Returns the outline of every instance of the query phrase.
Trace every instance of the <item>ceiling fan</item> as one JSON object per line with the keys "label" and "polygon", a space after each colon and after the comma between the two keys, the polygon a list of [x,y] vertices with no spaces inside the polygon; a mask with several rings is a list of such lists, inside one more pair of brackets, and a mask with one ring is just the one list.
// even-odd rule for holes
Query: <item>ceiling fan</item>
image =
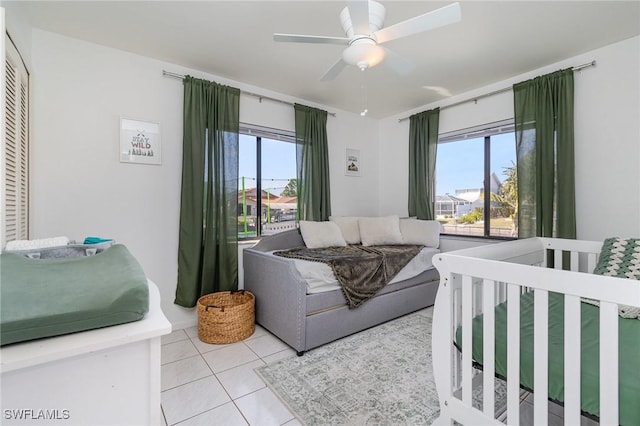
{"label": "ceiling fan", "polygon": [[322,44],[336,44],[349,46],[343,51],[342,57],[322,76],[321,81],[334,80],[347,65],[354,65],[363,70],[374,66],[383,61],[398,73],[402,75],[408,74],[413,68],[413,64],[381,45],[387,42],[461,21],[461,13],[460,6],[457,2],[387,27],[383,28],[386,9],[383,5],[373,0],[349,0],[346,7],[340,12],[340,18],[346,37],[337,37],[274,33],[273,37],[275,42],[288,42]]}

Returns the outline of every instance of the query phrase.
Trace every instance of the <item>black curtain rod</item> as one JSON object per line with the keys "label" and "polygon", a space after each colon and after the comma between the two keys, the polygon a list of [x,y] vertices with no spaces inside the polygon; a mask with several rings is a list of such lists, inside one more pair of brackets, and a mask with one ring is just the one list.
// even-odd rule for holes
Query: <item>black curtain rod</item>
{"label": "black curtain rod", "polygon": [[[241,93],[247,95],[259,98],[260,102],[264,99],[292,106],[294,105],[294,103],[271,97],[262,95],[252,92],[241,90]],[[183,80],[185,76],[180,74],[169,72],[163,69],[163,75],[166,76],[175,78]],[[336,113],[328,112],[328,115],[335,117]]]}

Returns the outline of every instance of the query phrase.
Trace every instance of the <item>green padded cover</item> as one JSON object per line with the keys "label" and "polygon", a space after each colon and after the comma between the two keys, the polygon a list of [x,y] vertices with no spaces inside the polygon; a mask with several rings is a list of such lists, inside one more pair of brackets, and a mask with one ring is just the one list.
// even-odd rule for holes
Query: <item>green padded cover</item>
{"label": "green padded cover", "polygon": [[600,254],[598,263],[593,274],[640,280],[640,239],[612,237],[605,240]]}
{"label": "green padded cover", "polygon": [[149,295],[147,279],[141,266],[124,245],[114,245],[100,253],[85,257],[40,259],[30,259],[20,254],[4,253],[0,256],[0,345],[65,334],[141,320],[148,311]]}
{"label": "green padded cover", "polygon": [[[640,320],[619,317],[619,417],[621,425],[640,425]],[[599,308],[586,303],[581,303],[581,342],[581,407],[584,412],[599,416]],[[549,398],[558,401],[563,401],[564,369],[564,295],[555,293],[549,293]],[[522,386],[533,391],[533,300],[533,292],[521,295],[520,330],[521,336],[520,381]],[[497,305],[495,311],[495,368],[496,374],[505,377],[507,373],[506,356],[506,328],[507,302]],[[473,319],[473,360],[481,364],[483,359],[483,343],[482,334],[483,316],[479,315]],[[461,330],[459,327],[456,333],[456,346],[462,347]]]}
{"label": "green padded cover", "polygon": [[[600,275],[631,279],[640,280],[640,239],[630,238],[626,239],[618,237],[613,237],[605,239],[594,273]],[[636,318],[640,319],[640,307],[625,305],[619,305],[619,315],[626,318]],[[586,302],[598,305],[597,301],[584,299]]]}

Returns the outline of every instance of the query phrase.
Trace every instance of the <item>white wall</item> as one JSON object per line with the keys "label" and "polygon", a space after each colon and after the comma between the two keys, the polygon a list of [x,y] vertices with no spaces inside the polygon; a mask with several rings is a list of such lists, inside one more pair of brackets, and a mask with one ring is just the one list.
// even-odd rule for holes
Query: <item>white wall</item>
{"label": "white wall", "polygon": [[0,1],[0,7],[5,8],[5,19],[6,29],[21,55],[25,63],[28,70],[30,70],[31,60],[31,28],[26,19],[22,13],[22,5],[14,1],[9,2],[5,1]]}
{"label": "white wall", "polygon": [[[453,103],[504,88],[536,76],[596,60],[597,65],[575,73],[575,146],[576,182],[577,238],[601,240],[609,236],[640,236],[640,87],[640,37],[636,37],[488,86],[380,121],[380,179],[380,214],[407,214],[408,177],[407,173],[409,120],[398,122],[398,118],[403,118],[417,112]],[[440,132],[442,133],[514,117],[512,91],[504,93],[442,110],[440,116]]]}
{"label": "white wall", "polygon": [[[32,238],[60,235],[80,240],[91,235],[113,238],[127,246],[161,290],[163,310],[175,327],[192,324],[195,318],[194,311],[173,305],[176,281],[182,144],[182,84],[180,80],[162,76],[162,69],[181,74],[188,74],[281,99],[309,104],[258,88],[133,54],[34,29],[32,34],[33,86],[32,181],[33,207]],[[329,118],[327,126],[331,172],[332,207],[335,214],[377,214],[378,199],[377,156],[377,128],[374,123],[357,130],[364,120],[358,115],[326,108],[337,115]],[[120,163],[118,159],[119,117],[161,123],[162,166]],[[240,121],[287,130],[294,130],[294,112],[291,106],[243,95],[240,102]],[[346,177],[342,169],[346,147],[362,149],[363,177]]]}

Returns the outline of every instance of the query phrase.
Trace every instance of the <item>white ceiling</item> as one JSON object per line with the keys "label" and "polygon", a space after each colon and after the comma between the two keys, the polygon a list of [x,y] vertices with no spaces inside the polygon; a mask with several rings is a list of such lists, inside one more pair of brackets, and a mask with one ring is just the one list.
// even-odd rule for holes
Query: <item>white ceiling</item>
{"label": "white ceiling", "polygon": [[[123,2],[79,1],[33,1],[21,3],[31,24],[36,27],[195,69],[338,109],[359,112],[365,102],[371,116],[378,118],[394,115],[443,99],[444,94],[424,86],[441,87],[454,95],[495,82],[640,34],[640,1],[461,1],[462,22],[390,42],[384,45],[415,64],[413,72],[405,76],[398,76],[383,63],[364,72],[350,65],[333,81],[321,83],[320,78],[341,56],[343,46],[275,43],[271,37],[274,32],[344,37],[338,15],[345,5],[344,1],[264,1],[127,1]],[[436,1],[381,1],[387,8],[386,26],[452,3]]]}

